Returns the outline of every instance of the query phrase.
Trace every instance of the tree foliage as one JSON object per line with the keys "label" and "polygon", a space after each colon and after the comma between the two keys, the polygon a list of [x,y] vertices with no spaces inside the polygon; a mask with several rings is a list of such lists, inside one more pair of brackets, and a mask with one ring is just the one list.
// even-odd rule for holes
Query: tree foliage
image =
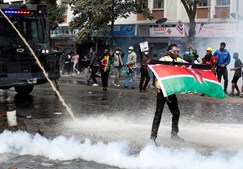
{"label": "tree foliage", "polygon": [[64,5],[58,5],[56,2],[56,0],[45,0],[43,1],[47,4],[48,10],[48,15],[50,28],[51,30],[55,30],[57,28],[58,24],[58,23],[62,23],[64,20],[63,21],[63,16],[67,9],[68,8]]}
{"label": "tree foliage", "polygon": [[[71,1],[69,0],[64,0],[64,3],[70,5],[74,15],[74,17],[70,24],[70,25],[73,29],[75,28],[80,30],[79,37],[80,39],[87,38],[96,37],[103,33],[105,33],[109,27],[110,23],[118,18],[122,17],[123,18],[127,18],[131,13],[135,13],[139,12],[144,13],[145,17],[150,18],[151,18],[151,15],[148,9],[149,8],[144,9],[140,9],[140,6],[138,1],[130,0],[101,0],[97,1],[91,0],[75,0]],[[146,0],[141,0],[144,1]]]}
{"label": "tree foliage", "polygon": [[193,40],[195,36],[195,32],[196,22],[195,20],[197,11],[197,7],[200,2],[202,2],[202,0],[181,0],[182,3],[186,11],[189,18],[189,29],[188,40],[190,44]]}

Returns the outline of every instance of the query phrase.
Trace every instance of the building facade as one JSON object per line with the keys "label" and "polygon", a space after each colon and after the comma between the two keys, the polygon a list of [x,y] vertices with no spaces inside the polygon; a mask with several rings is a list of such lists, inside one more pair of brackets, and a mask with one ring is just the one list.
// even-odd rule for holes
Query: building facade
{"label": "building facade", "polygon": [[[123,38],[127,38],[130,39],[131,44],[138,46],[138,43],[142,41],[148,41],[155,49],[163,50],[157,53],[165,53],[165,47],[170,43],[175,43],[182,44],[184,49],[186,45],[186,38],[188,34],[189,26],[189,19],[181,0],[147,0],[147,4],[153,15],[153,20],[149,20],[144,18],[142,14],[132,14],[128,19],[120,18],[115,22],[116,27],[124,27],[127,25],[134,24],[134,36],[123,36]],[[243,1],[237,0],[203,0],[198,6],[195,21],[196,19],[196,27],[195,44],[192,45],[197,46],[199,45],[204,46],[211,46],[218,49],[218,43],[221,41],[235,41],[236,37],[239,38],[243,32],[241,30],[243,20],[241,16],[243,16]],[[156,21],[161,18],[165,18],[168,20],[164,23],[160,24],[156,24]],[[121,37],[115,37],[115,44],[119,45],[123,40],[119,40]],[[116,29],[114,34],[118,33],[119,34],[122,29]],[[237,46],[236,44],[232,44],[232,46]]]}
{"label": "building facade", "polygon": [[[189,27],[189,19],[181,0],[147,0],[146,4],[152,12],[153,20],[145,19],[142,14],[132,14],[127,18],[119,18],[115,21],[114,32],[114,41],[113,43],[115,47],[127,48],[128,45],[133,45],[139,48],[139,42],[147,41],[156,49],[160,49],[159,53],[165,52],[165,47],[170,43],[177,43],[185,45]],[[243,1],[237,0],[204,0],[197,6],[196,21],[197,25],[196,26],[195,45],[199,44],[203,46],[210,45],[208,46],[217,47],[219,41],[236,41],[232,46],[238,46],[237,43],[237,39],[241,38],[242,34],[243,18]],[[56,31],[51,32],[51,36],[56,46],[61,46],[67,49],[69,48],[73,48],[73,41],[77,32],[71,32],[68,26],[73,17],[70,6],[64,16],[64,21]],[[156,21],[162,18],[166,18],[167,22],[160,24],[156,24]],[[57,4],[62,1],[57,0]],[[109,40],[106,44],[109,45]]]}
{"label": "building facade", "polygon": [[[76,31],[72,31],[69,26],[69,22],[71,21],[73,16],[72,13],[70,6],[67,6],[67,11],[65,12],[63,16],[64,22],[59,24],[59,25],[56,30],[51,31],[52,46],[57,49],[62,51],[69,52],[67,51],[74,52],[75,48],[75,34],[77,33]],[[59,4],[60,6],[61,0],[57,0],[57,4]]]}

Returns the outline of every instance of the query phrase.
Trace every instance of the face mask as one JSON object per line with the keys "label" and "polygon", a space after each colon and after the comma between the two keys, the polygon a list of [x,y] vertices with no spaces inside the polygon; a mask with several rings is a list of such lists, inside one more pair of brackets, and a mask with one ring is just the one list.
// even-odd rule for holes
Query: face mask
{"label": "face mask", "polygon": [[189,52],[187,51],[184,53],[189,54]]}
{"label": "face mask", "polygon": [[132,53],[132,51],[130,50],[128,50],[128,53]]}
{"label": "face mask", "polygon": [[119,51],[116,51],[116,54],[119,54]]}
{"label": "face mask", "polygon": [[148,55],[148,52],[144,52],[145,55]]}

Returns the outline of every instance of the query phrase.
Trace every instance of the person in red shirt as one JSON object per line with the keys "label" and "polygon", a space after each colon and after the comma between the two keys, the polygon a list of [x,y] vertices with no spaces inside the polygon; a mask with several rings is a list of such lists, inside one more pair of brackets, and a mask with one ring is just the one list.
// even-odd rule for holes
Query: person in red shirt
{"label": "person in red shirt", "polygon": [[[206,54],[202,59],[202,64],[209,64],[211,67],[212,72],[216,75],[216,65],[217,59],[216,57],[212,55],[212,48],[210,47],[209,46],[206,50]],[[200,93],[200,96],[205,96],[205,95],[204,93]]]}
{"label": "person in red shirt", "polygon": [[217,59],[216,57],[212,55],[212,48],[210,47],[209,46],[206,50],[206,54],[202,59],[202,64],[209,64],[211,67],[211,69],[216,76],[216,65]]}

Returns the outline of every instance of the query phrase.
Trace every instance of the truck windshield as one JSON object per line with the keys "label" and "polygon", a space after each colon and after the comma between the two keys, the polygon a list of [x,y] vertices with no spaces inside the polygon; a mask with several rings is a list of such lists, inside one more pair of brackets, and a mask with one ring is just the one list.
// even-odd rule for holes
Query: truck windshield
{"label": "truck windshield", "polygon": [[[0,29],[0,36],[1,40],[3,38],[16,38],[17,36],[17,34],[10,24],[9,24],[5,18],[1,17],[0,18],[0,24],[1,22]],[[15,26],[16,26],[16,25],[14,22]]]}
{"label": "truck windshield", "polygon": [[[45,26],[43,20],[41,20],[41,18],[26,18],[12,17],[14,18],[10,18],[13,23],[16,27],[21,33],[25,38],[28,41],[32,41],[40,43],[44,43],[45,37]],[[14,29],[12,27],[7,21],[5,18],[1,17],[0,18],[0,24],[1,22],[0,31],[0,38],[17,38],[18,36]]]}

